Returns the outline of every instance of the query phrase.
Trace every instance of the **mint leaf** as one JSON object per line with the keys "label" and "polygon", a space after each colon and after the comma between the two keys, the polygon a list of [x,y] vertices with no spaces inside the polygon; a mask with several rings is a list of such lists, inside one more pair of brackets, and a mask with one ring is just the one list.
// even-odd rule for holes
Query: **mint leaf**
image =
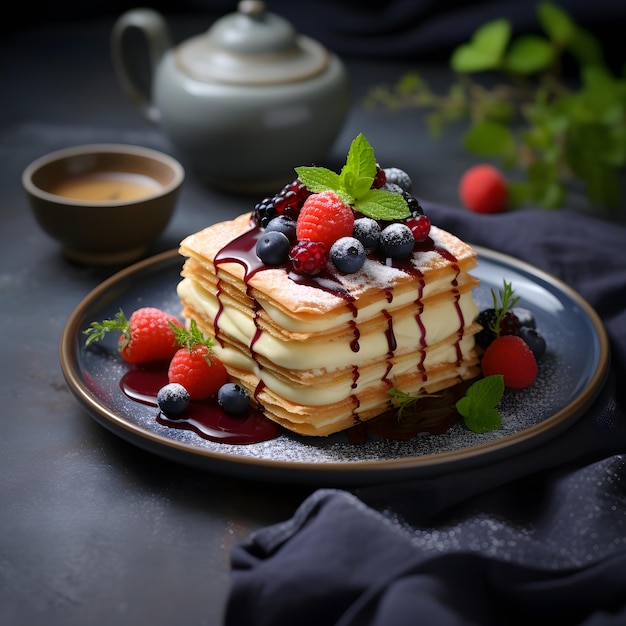
{"label": "mint leaf", "polygon": [[359,134],[353,141],[350,147],[345,164],[341,172],[340,177],[342,188],[355,198],[361,196],[370,189],[376,175],[376,160],[373,148],[362,134]]}
{"label": "mint leaf", "polygon": [[354,210],[370,218],[380,220],[391,220],[408,218],[411,214],[406,201],[402,195],[378,189],[373,189],[372,185],[377,172],[377,164],[373,148],[361,133],[353,141],[350,147],[345,164],[339,174],[322,167],[297,167],[295,170],[303,184],[311,191],[315,193],[326,191],[334,191],[343,202],[352,206]]}
{"label": "mint leaf", "polygon": [[465,396],[456,402],[456,409],[464,419],[465,425],[474,432],[483,433],[500,428],[502,419],[495,407],[500,401],[504,392],[504,377],[500,375],[492,375],[481,379],[473,383],[468,389]]}
{"label": "mint leaf", "polygon": [[401,195],[378,189],[369,189],[366,193],[356,200],[354,206],[355,210],[373,219],[388,220],[399,219],[403,219],[411,215],[406,202]]}
{"label": "mint leaf", "polygon": [[319,193],[323,191],[331,190],[335,191],[341,187],[340,178],[338,174],[326,168],[320,167],[311,167],[303,166],[295,168],[295,170],[303,184],[311,191],[315,193]]}
{"label": "mint leaf", "polygon": [[454,70],[463,73],[469,73],[495,69],[499,67],[504,53],[510,39],[512,30],[510,22],[505,19],[497,19],[485,24],[476,30],[469,43],[459,46],[454,50],[450,60],[451,65]]}

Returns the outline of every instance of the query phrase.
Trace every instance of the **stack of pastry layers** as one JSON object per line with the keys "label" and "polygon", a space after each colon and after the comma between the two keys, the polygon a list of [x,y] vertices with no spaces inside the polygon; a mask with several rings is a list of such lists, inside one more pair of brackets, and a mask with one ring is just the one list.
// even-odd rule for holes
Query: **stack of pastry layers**
{"label": "stack of pastry layers", "polygon": [[247,213],[231,221],[218,223],[183,239],[179,252],[186,258],[177,291],[183,305],[183,316],[195,320],[202,333],[215,338],[214,350],[225,365],[232,379],[244,386],[268,418],[301,435],[328,435],[373,418],[392,408],[391,388],[410,394],[433,393],[479,375],[474,335],[481,328],[475,322],[478,311],[471,292],[479,281],[468,272],[477,264],[474,249],[446,231],[432,227],[430,236],[434,245],[429,250],[413,252],[409,271],[370,259],[354,274],[343,275],[335,271],[325,288],[323,277],[302,282],[293,279],[283,266],[250,273],[243,262],[225,262],[223,250],[254,227]]}

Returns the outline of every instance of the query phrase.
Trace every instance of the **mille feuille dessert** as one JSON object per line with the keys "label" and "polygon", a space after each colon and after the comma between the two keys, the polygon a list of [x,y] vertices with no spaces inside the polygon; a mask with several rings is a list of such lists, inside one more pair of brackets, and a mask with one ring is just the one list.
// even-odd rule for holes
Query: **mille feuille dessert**
{"label": "mille feuille dessert", "polygon": [[408,189],[407,175],[397,168],[381,169],[367,140],[360,134],[353,143],[340,175],[318,166],[296,168],[298,178],[275,196],[259,203],[253,212],[210,226],[183,239],[179,249],[185,260],[178,289],[185,319],[194,320],[203,333],[215,339],[213,349],[233,380],[243,386],[268,418],[299,434],[327,436],[373,418],[393,408],[393,389],[413,395],[434,393],[479,375],[479,360],[473,336],[482,328],[475,322],[478,310],[471,293],[479,281],[468,272],[477,265],[475,250],[455,236],[432,225]]}

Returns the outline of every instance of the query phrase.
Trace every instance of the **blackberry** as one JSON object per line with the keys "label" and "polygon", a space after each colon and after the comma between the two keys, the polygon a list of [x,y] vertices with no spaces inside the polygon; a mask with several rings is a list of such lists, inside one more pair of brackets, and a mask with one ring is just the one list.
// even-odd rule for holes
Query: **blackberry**
{"label": "blackberry", "polygon": [[476,320],[483,328],[475,336],[475,340],[478,345],[483,348],[488,347],[495,337],[495,336],[491,328],[496,322],[496,312],[494,308],[490,308],[480,311]]}
{"label": "blackberry", "polygon": [[407,191],[403,191],[402,195],[405,199],[413,217],[416,217],[420,215],[424,215],[424,211],[417,198]]}
{"label": "blackberry", "polygon": [[296,220],[303,203],[311,193],[301,181],[298,177],[297,179],[286,185],[277,193],[271,197],[267,197],[255,205],[253,215],[256,221],[261,227],[265,228],[272,219],[279,215],[284,215]]}
{"label": "blackberry", "polygon": [[265,228],[272,219],[278,215],[274,205],[274,198],[266,197],[254,206],[253,217],[259,226]]}
{"label": "blackberry", "polygon": [[412,181],[409,175],[403,170],[396,167],[384,168],[384,173],[385,173],[387,182],[393,183],[400,186],[403,189],[408,192],[410,192],[412,188]]}

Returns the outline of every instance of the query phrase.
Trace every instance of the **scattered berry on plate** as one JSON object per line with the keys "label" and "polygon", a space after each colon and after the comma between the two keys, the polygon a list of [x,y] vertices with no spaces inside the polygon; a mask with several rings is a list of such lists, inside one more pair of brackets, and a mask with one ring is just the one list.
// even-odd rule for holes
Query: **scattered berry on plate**
{"label": "scattered berry on plate", "polygon": [[157,396],[157,402],[160,410],[166,415],[177,415],[182,413],[187,410],[190,400],[190,395],[185,387],[178,383],[168,383],[159,390]]}
{"label": "scattered berry on plate", "polygon": [[183,328],[176,330],[177,341],[181,346],[171,359],[168,369],[168,383],[180,383],[189,393],[191,400],[202,400],[214,396],[222,385],[227,382],[228,374],[225,367],[212,351],[213,340],[203,335],[193,319],[188,330]]}
{"label": "scattered berry on plate", "polygon": [[468,169],[461,178],[459,185],[459,194],[462,204],[471,211],[483,214],[499,213],[505,210],[508,196],[508,187],[503,175],[499,170],[488,164],[478,164]]}
{"label": "scattered berry on plate", "polygon": [[328,251],[336,239],[345,236],[351,236],[354,228],[354,213],[351,206],[344,203],[334,191],[326,191],[310,195],[303,204],[296,225],[297,240],[306,240],[323,243]]}
{"label": "scattered berry on plate", "polygon": [[354,237],[342,237],[334,242],[330,250],[330,259],[339,271],[346,273],[356,273],[363,265],[366,258],[366,251],[361,241]]}
{"label": "scattered berry on plate", "polygon": [[286,234],[277,230],[266,230],[257,241],[255,250],[258,257],[264,264],[272,266],[284,263],[289,258],[290,240]]}
{"label": "scattered berry on plate", "polygon": [[532,351],[527,344],[521,337],[512,335],[506,335],[495,338],[483,353],[481,364],[483,376],[503,375],[505,387],[513,389],[522,389],[530,386],[537,377],[537,361]]}
{"label": "scattered berry on plate", "polygon": [[525,341],[532,351],[536,359],[537,360],[541,359],[545,352],[547,347],[545,339],[536,329],[529,326],[522,326],[519,331],[519,336]]}
{"label": "scattered berry on plate", "polygon": [[240,416],[244,415],[248,412],[250,404],[250,398],[246,389],[237,383],[228,382],[221,386],[217,393],[217,402],[227,414],[231,415]]}
{"label": "scattered berry on plate", "polygon": [[114,319],[108,319],[101,322],[93,322],[84,332],[88,337],[86,343],[87,347],[96,341],[100,341],[108,332],[117,331],[121,333],[118,344],[118,349],[122,357],[126,362],[136,365],[169,360],[179,348],[173,327],[182,327],[182,322],[174,316],[154,307],[143,307],[134,311],[128,319],[120,308]]}

